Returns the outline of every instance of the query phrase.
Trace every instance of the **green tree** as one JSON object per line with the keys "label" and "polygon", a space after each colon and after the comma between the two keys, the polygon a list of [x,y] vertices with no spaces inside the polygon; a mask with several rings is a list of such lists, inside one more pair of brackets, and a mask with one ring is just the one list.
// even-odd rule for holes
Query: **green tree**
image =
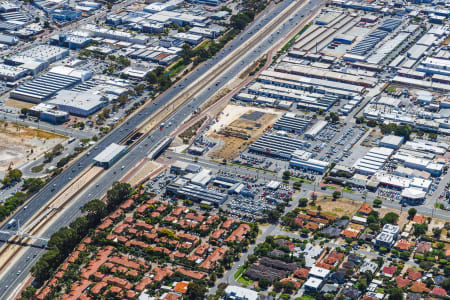
{"label": "green tree", "polygon": [[393,224],[393,225],[397,224],[399,217],[399,215],[398,214],[391,212],[389,212],[383,217],[382,222],[384,224]]}
{"label": "green tree", "polygon": [[270,281],[268,279],[264,278],[263,278],[258,281],[258,285],[261,289],[265,290],[266,289],[270,286]]}
{"label": "green tree", "polygon": [[403,291],[401,289],[397,288],[392,288],[388,293],[388,300],[402,300],[404,299],[403,295]]}
{"label": "green tree", "polygon": [[370,120],[367,122],[367,126],[372,128],[377,126],[377,122],[374,120]]}
{"label": "green tree", "polygon": [[413,219],[417,212],[418,211],[414,208],[410,208],[408,211],[408,219],[411,220]]}
{"label": "green tree", "polygon": [[28,191],[31,194],[39,190],[45,183],[41,178],[28,178],[24,180],[23,185],[23,189]]}
{"label": "green tree", "polygon": [[382,204],[382,200],[378,199],[375,199],[374,201],[374,205],[379,206]]}
{"label": "green tree", "polygon": [[12,182],[19,181],[22,177],[22,172],[20,170],[16,169],[13,169],[9,171],[8,172],[7,176],[11,179]]}
{"label": "green tree", "polygon": [[102,201],[98,199],[94,199],[86,203],[81,209],[82,213],[87,213],[88,219],[94,221],[94,220],[98,220],[98,221],[105,217],[107,212],[106,208],[106,204]]}
{"label": "green tree", "polygon": [[284,180],[289,180],[291,175],[290,171],[289,170],[285,170],[283,173],[282,178]]}
{"label": "green tree", "polygon": [[329,116],[332,123],[338,123],[339,121],[339,116],[334,112],[330,112]]}
{"label": "green tree", "polygon": [[342,195],[340,191],[334,191],[332,195],[333,199],[335,200],[341,197]]}
{"label": "green tree", "polygon": [[297,206],[302,207],[306,207],[308,203],[308,199],[306,198],[302,198],[300,199],[299,200],[299,205]]}
{"label": "green tree", "polygon": [[35,299],[36,289],[36,288],[31,285],[29,285],[26,289],[22,291],[21,296],[22,297],[26,299]]}
{"label": "green tree", "polygon": [[425,224],[423,224],[415,223],[414,225],[413,223],[414,231],[414,235],[419,236],[424,235],[426,232],[428,228],[429,227]]}
{"label": "green tree", "polygon": [[186,299],[193,300],[200,300],[204,299],[204,297],[207,291],[207,287],[206,283],[200,280],[196,280],[196,281],[191,282],[188,286],[186,294]]}
{"label": "green tree", "polygon": [[441,287],[445,289],[446,291],[450,291],[450,278],[445,279],[441,284]]}
{"label": "green tree", "polygon": [[126,183],[115,182],[112,187],[107,193],[107,207],[109,211],[113,211],[115,209],[124,201],[128,199],[131,194],[132,189],[131,188],[130,184]]}

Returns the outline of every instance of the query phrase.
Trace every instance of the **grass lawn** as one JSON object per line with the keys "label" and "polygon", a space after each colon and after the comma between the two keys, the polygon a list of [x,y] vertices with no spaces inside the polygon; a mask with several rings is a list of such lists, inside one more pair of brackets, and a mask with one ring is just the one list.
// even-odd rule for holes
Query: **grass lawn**
{"label": "grass lawn", "polygon": [[40,173],[43,169],[45,165],[46,164],[39,164],[41,165],[37,165],[31,168],[31,172],[34,173]]}
{"label": "grass lawn", "polygon": [[247,286],[253,284],[253,281],[251,280],[247,280],[242,276],[240,276],[238,280],[237,278],[237,282],[238,282],[242,284],[247,285]]}
{"label": "grass lawn", "polygon": [[234,163],[233,163],[230,162],[226,164],[230,166],[235,166],[242,167],[248,169],[258,170],[264,172],[264,173],[268,173],[275,174],[276,172],[263,169],[262,168],[254,167],[242,164]]}
{"label": "grass lawn", "polygon": [[174,77],[176,75],[187,66],[183,64],[183,59],[179,59],[178,61],[171,66],[169,68],[170,74],[169,72],[170,77]]}
{"label": "grass lawn", "polygon": [[311,184],[314,182],[306,179],[304,179],[297,177],[291,176],[290,179],[295,181],[299,181],[304,183]]}
{"label": "grass lawn", "polygon": [[334,186],[330,185],[326,185],[327,188],[330,189],[336,190],[337,188]]}
{"label": "grass lawn", "polygon": [[241,275],[244,271],[245,269],[243,264],[236,272],[234,275],[234,278],[235,280],[241,276]]}

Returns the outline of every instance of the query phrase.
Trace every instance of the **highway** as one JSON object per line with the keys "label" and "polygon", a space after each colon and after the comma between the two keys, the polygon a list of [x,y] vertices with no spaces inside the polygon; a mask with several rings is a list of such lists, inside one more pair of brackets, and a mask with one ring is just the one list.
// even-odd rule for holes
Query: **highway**
{"label": "highway", "polygon": [[[303,16],[307,17],[311,11],[321,5],[325,1],[312,1],[299,10],[293,18],[293,20],[285,19],[282,27],[254,45],[253,50],[249,51],[244,55],[223,74],[218,74],[212,83],[188,103],[175,112],[166,123],[172,122],[173,126],[159,130],[155,130],[133,148],[101,177],[97,181],[98,185],[89,188],[63,212],[61,216],[50,225],[43,236],[48,237],[59,228],[68,224],[75,218],[80,215],[79,207],[88,201],[102,196],[109,189],[113,182],[120,180],[127,172],[144,158],[165,138],[172,132],[195,110],[226,85],[228,80],[237,76],[240,72],[263,54],[274,44],[290,31],[301,20]],[[254,35],[256,31],[261,29],[293,1],[283,1],[271,10],[262,14],[239,36],[207,63],[201,65],[187,76],[182,82],[175,85],[151,103],[146,105],[139,114],[135,114],[128,121],[121,124],[99,142],[96,147],[91,149],[89,154],[83,155],[78,162],[72,165],[39,192],[28,204],[26,209],[21,209],[12,218],[18,219],[22,225],[37,212],[52,197],[76,176],[92,164],[92,158],[110,144],[120,142],[151,115],[181,92],[203,74],[209,70],[211,66],[219,63],[229,54]],[[32,265],[43,251],[39,248],[30,247],[22,257],[16,260],[7,273],[0,280],[0,299],[7,299],[17,284],[23,281]],[[0,239],[5,240],[9,237],[0,235]],[[4,225],[1,229],[5,229]]]}

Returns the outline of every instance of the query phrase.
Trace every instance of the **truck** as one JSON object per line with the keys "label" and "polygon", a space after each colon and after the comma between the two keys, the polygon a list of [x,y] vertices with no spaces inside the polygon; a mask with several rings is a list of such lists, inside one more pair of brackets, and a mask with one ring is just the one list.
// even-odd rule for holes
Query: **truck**
{"label": "truck", "polygon": [[7,227],[9,230],[9,228],[17,226],[16,225],[16,219],[12,219],[7,223]]}

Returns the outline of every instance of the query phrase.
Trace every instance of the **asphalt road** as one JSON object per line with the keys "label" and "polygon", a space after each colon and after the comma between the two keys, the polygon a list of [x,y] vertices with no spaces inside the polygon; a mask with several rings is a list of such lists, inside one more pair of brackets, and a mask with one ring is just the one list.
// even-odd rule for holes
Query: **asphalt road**
{"label": "asphalt road", "polygon": [[[153,131],[149,136],[133,148],[98,180],[98,187],[92,187],[85,192],[49,227],[43,236],[48,237],[59,228],[68,224],[80,214],[79,207],[90,200],[100,197],[109,189],[113,182],[117,181],[122,177],[134,166],[150,153],[153,149],[182,123],[188,115],[204,103],[213,95],[226,85],[227,81],[235,76],[269,49],[275,43],[280,40],[306,16],[314,9],[320,6],[325,0],[309,2],[306,6],[299,10],[293,20],[285,20],[284,25],[276,32],[262,40],[250,51],[218,78],[217,83],[212,83],[210,87],[204,90],[189,103],[180,109],[167,121],[173,123],[171,127]],[[120,125],[98,143],[96,147],[90,150],[90,155],[84,154],[79,161],[71,166],[58,176],[47,186],[42,189],[28,204],[26,210],[22,209],[12,216],[23,225],[39,209],[71,180],[93,163],[93,158],[111,143],[117,143],[123,140],[132,130],[136,128],[152,114],[192,83],[212,66],[220,62],[229,54],[252,36],[254,32],[262,28],[293,1],[283,1],[271,10],[262,14],[239,36],[207,63],[203,64],[185,78],[182,82],[175,85],[150,104],[145,106],[141,112]],[[8,272],[0,280],[0,299],[7,299],[18,283],[24,280],[34,262],[38,259],[43,250],[39,248],[30,247],[23,256],[15,261]],[[0,235],[0,240],[7,240],[8,236]],[[42,244],[36,241],[36,245]],[[5,229],[4,225],[1,229]]]}

